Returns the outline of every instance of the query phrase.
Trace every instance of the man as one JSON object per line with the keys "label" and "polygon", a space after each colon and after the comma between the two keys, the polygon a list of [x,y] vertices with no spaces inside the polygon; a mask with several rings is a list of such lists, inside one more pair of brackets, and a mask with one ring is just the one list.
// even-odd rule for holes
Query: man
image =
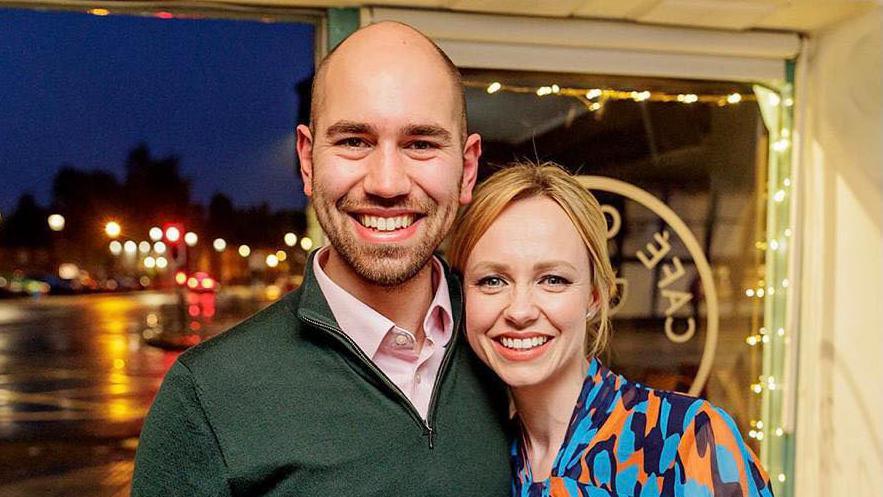
{"label": "man", "polygon": [[459,205],[470,202],[481,148],[479,135],[466,135],[463,89],[456,68],[433,43],[412,28],[396,23],[383,23],[363,28],[344,41],[318,68],[314,84],[310,127],[297,127],[297,150],[306,192],[331,243],[309,257],[302,287],[235,328],[184,353],[169,371],[146,421],[136,457],[133,495],[192,496],[262,495],[507,496],[512,486],[504,431],[506,396],[494,377],[479,363],[457,331],[462,322],[462,296],[458,281],[433,253],[449,229]]}

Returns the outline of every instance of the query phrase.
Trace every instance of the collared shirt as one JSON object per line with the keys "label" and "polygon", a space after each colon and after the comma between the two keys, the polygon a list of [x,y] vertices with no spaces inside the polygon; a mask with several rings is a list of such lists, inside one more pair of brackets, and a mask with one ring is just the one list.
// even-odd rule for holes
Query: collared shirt
{"label": "collared shirt", "polygon": [[453,334],[453,322],[449,291],[441,263],[434,256],[432,260],[432,278],[434,289],[434,296],[423,319],[424,344],[418,353],[414,331],[404,329],[352,295],[331,280],[321,267],[321,262],[327,259],[328,248],[323,248],[314,258],[313,269],[318,283],[339,326],[374,363],[405,395],[425,420],[427,415],[432,391],[442,360],[445,348]]}
{"label": "collared shirt", "polygon": [[535,483],[521,443],[513,444],[511,455],[515,474],[513,495],[517,497],[568,497],[572,496],[661,497],[689,496],[772,497],[770,481],[755,455],[745,443],[732,419],[727,413],[704,400],[677,393],[652,389],[614,374],[596,359],[592,358],[563,443],[554,461],[550,477]]}

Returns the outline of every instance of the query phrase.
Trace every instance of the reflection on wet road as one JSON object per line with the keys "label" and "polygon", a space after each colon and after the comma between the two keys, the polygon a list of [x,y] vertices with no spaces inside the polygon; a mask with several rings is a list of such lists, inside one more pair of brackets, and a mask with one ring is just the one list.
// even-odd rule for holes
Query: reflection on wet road
{"label": "reflection on wet road", "polygon": [[210,293],[178,297],[175,293],[152,292],[42,298],[38,300],[0,300],[0,469],[0,495],[28,495],[10,491],[8,484],[48,478],[60,471],[73,475],[101,463],[108,463],[119,473],[119,462],[130,459],[141,424],[164,374],[180,352],[173,347],[159,348],[147,342],[170,346],[192,344],[226,329],[263,306],[246,291],[230,291],[217,295]]}

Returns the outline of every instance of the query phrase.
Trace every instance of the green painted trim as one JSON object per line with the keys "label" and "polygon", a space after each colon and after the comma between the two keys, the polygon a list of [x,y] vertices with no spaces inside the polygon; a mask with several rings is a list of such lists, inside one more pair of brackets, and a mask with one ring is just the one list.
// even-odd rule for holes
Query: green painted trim
{"label": "green painted trim", "polygon": [[327,44],[329,52],[348,36],[360,27],[360,14],[358,8],[329,8],[327,12],[328,39]]}

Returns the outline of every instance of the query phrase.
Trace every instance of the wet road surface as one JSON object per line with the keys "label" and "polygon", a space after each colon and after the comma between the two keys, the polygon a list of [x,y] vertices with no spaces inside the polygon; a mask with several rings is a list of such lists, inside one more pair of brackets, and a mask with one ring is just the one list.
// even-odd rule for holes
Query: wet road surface
{"label": "wet road surface", "polygon": [[0,300],[0,496],[110,496],[127,495],[137,437],[144,417],[164,375],[183,348],[230,327],[268,303],[252,298],[250,291],[232,289],[216,296],[212,293],[183,295],[167,292],[45,297],[34,300]]}

